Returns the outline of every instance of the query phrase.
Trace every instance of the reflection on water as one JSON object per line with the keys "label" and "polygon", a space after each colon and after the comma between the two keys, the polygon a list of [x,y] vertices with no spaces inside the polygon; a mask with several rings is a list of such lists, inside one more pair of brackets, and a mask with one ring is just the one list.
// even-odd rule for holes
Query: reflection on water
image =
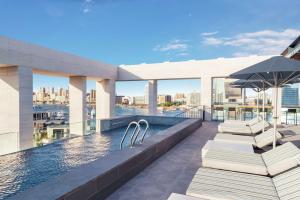
{"label": "reflection on water", "polygon": [[[26,151],[11,154],[0,157],[0,199],[3,199],[24,190],[39,184],[48,180],[55,176],[63,174],[72,169],[81,165],[89,163],[110,153],[110,152],[119,150],[119,145],[124,132],[126,128],[122,128],[116,129],[98,134],[93,134],[86,136],[60,141],[38,148],[31,149]],[[150,125],[150,128],[146,137],[156,134],[160,130],[168,128],[170,126]],[[129,136],[124,144],[128,147],[129,141]]]}

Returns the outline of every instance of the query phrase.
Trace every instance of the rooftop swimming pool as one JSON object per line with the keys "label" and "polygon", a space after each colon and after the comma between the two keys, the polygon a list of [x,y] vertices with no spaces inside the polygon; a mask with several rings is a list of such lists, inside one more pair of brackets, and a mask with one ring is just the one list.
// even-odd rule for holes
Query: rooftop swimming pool
{"label": "rooftop swimming pool", "polygon": [[[107,131],[103,131],[100,135],[99,133],[81,137],[74,138],[56,142],[43,147],[35,148],[24,151],[2,156],[0,156],[0,199],[4,199],[12,196],[20,192],[40,184],[41,183],[47,181],[56,176],[62,175],[75,168],[89,163],[109,154],[114,151],[119,151],[119,145],[126,127],[122,127]],[[168,128],[172,125],[166,125],[150,124],[146,137],[158,134],[163,130]],[[128,147],[130,138],[128,136],[123,145]]]}

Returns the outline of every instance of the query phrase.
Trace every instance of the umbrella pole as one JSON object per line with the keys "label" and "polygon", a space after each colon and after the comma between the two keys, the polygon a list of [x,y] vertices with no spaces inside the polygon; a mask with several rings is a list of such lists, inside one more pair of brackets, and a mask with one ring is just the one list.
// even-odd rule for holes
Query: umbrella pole
{"label": "umbrella pole", "polygon": [[265,90],[264,81],[263,83],[263,100],[262,104],[263,110],[263,127],[262,131],[264,134],[265,130]]}
{"label": "umbrella pole", "polygon": [[257,121],[259,121],[259,90],[257,90]]}
{"label": "umbrella pole", "polygon": [[273,150],[276,146],[276,140],[277,124],[277,112],[278,96],[278,87],[275,87],[275,106],[274,113],[273,118],[274,116],[274,127],[273,142]]}

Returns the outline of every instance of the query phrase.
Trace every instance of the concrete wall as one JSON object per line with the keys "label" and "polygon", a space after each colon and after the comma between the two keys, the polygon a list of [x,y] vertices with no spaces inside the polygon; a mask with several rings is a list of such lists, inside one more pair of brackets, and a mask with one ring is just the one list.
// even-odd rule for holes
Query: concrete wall
{"label": "concrete wall", "polygon": [[112,78],[115,79],[117,74],[117,67],[112,65],[84,58],[64,52],[58,51],[43,47],[7,38],[8,37],[0,37],[0,66],[14,65],[21,66],[28,68],[32,68],[34,73],[39,73],[51,75],[72,76],[84,76],[91,77],[96,79],[100,79],[104,78],[108,79]]}
{"label": "concrete wall", "polygon": [[249,56],[251,57],[229,58],[223,58],[207,60],[197,60],[178,62],[170,62],[150,64],[128,65],[123,65],[118,68],[118,74],[117,81],[136,80],[148,80],[181,79],[187,79],[209,77],[224,77],[234,72],[242,69],[254,64],[262,61],[271,57],[272,56]]}
{"label": "concrete wall", "polygon": [[157,80],[149,80],[148,83],[148,93],[147,97],[148,107],[149,114],[154,115],[157,113]]}
{"label": "concrete wall", "polygon": [[71,134],[80,135],[84,135],[86,131],[86,114],[87,116],[86,109],[86,77],[80,76],[76,76],[74,77],[70,77],[69,88],[69,102],[70,100],[69,107],[70,112],[69,114],[70,132]]}
{"label": "concrete wall", "polygon": [[96,82],[96,94],[97,92],[96,99],[96,121],[97,119],[96,129],[97,133],[101,128],[101,124],[97,122],[101,119],[110,118],[112,117],[114,113],[113,113],[115,105],[115,81],[106,79],[105,80],[99,81]]}
{"label": "concrete wall", "polygon": [[70,77],[70,130],[72,134],[76,134],[83,135],[85,131],[86,105],[85,107],[86,95],[86,79],[88,78],[100,81],[104,80],[109,83],[109,87],[105,87],[105,92],[99,94],[98,90],[97,98],[103,100],[101,103],[101,112],[97,109],[97,116],[104,117],[111,117],[114,104],[114,80],[117,75],[117,67],[109,64],[91,60],[67,53],[15,40],[0,36],[0,130],[0,154],[7,153],[32,147],[33,142],[32,95],[33,90],[32,81],[33,73],[37,73],[55,76],[63,76]]}
{"label": "concrete wall", "polygon": [[0,154],[4,154],[29,148],[33,146],[33,122],[32,109],[33,105],[32,98],[32,71],[30,68],[20,67],[7,67],[5,68],[0,68],[0,89],[1,93],[0,100],[0,147]]}
{"label": "concrete wall", "polygon": [[[201,103],[204,107],[205,116],[205,120],[211,120],[212,89],[212,79],[216,77],[225,77],[237,71],[267,59],[272,56],[249,56],[251,57],[229,58],[222,58],[207,60],[197,60],[178,62],[168,62],[151,64],[129,65],[123,65],[118,68],[118,81],[148,80],[184,79],[201,79]],[[153,105],[150,109],[153,110]]]}

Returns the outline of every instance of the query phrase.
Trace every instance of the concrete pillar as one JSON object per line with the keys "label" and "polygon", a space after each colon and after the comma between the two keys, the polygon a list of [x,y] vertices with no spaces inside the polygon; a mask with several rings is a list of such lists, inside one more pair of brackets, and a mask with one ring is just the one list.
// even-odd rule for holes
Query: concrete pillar
{"label": "concrete pillar", "polygon": [[206,76],[208,77],[201,77],[201,105],[203,105],[204,106],[205,118],[206,121],[211,121],[211,114],[212,94],[212,77]]}
{"label": "concrete pillar", "polygon": [[98,133],[101,129],[100,120],[113,117],[114,110],[115,106],[115,80],[107,79],[105,79],[100,81],[96,81],[96,119],[97,121],[96,126],[96,130]]}
{"label": "concrete pillar", "polygon": [[149,80],[148,83],[148,94],[147,96],[148,100],[147,98],[148,106],[148,114],[152,115],[156,115],[157,113],[157,80]]}
{"label": "concrete pillar", "polygon": [[0,126],[0,154],[4,154],[26,149],[33,147],[33,102],[32,98],[33,88],[33,80],[32,69],[23,67],[0,67]]}
{"label": "concrete pillar", "polygon": [[74,76],[69,78],[69,114],[70,132],[71,134],[80,135],[84,135],[86,131],[86,114],[87,116],[86,109],[86,77],[82,76]]}
{"label": "concrete pillar", "polygon": [[[277,114],[278,118],[277,120],[277,124],[281,124],[281,116],[282,100],[282,88],[278,88],[278,96],[277,105],[278,103],[277,108]],[[272,106],[274,109],[275,96],[275,94],[274,90],[276,90],[272,88]]]}

